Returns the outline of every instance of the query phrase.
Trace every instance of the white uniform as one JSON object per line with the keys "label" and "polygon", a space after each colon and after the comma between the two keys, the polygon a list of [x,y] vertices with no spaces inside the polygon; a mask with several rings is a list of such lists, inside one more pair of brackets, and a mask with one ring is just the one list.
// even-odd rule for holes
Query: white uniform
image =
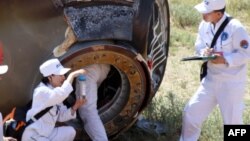
{"label": "white uniform", "polygon": [[[206,77],[202,81],[200,86],[194,95],[186,106],[184,110],[183,117],[183,126],[182,130],[181,141],[197,141],[199,137],[202,123],[217,104],[218,104],[223,118],[224,124],[242,124],[243,100],[247,76],[247,63],[249,59],[250,55],[250,39],[246,31],[239,21],[235,19],[232,19],[225,28],[219,37],[214,47],[215,52],[222,52],[228,64],[214,64],[209,61],[208,64],[208,72]],[[202,21],[199,27],[199,32],[198,37],[195,44],[198,54],[202,52],[205,47],[210,45],[214,36],[214,35],[222,23],[228,15],[225,13],[221,20],[217,23],[215,27],[210,23]]]}
{"label": "white uniform", "polygon": [[[85,105],[79,108],[79,112],[80,116],[84,123],[84,126],[85,130],[92,140],[93,141],[108,141],[107,135],[103,124],[98,114],[97,105],[97,93],[98,87],[107,76],[108,73],[110,69],[110,65],[104,64],[93,64],[95,65],[91,65],[84,68],[87,72],[86,77],[86,97],[87,101]],[[79,90],[79,86],[76,86],[76,95],[78,95]]]}
{"label": "white uniform", "polygon": [[67,107],[62,104],[63,100],[65,100],[73,90],[72,86],[69,82],[65,81],[64,81],[63,85],[60,87],[53,88],[51,85],[47,86],[45,84],[41,83],[39,85],[35,90],[33,95],[33,99],[32,108],[28,111],[27,115],[26,120],[27,121],[36,114],[44,109],[48,107],[53,106],[48,112],[39,119],[30,125],[26,128],[22,137],[22,141],[73,141],[75,137],[76,133],[75,129],[73,127],[69,126],[55,127],[55,125],[57,121],[62,122],[67,121],[71,119],[76,118],[76,114],[72,115],[71,112],[71,108],[67,109]]}

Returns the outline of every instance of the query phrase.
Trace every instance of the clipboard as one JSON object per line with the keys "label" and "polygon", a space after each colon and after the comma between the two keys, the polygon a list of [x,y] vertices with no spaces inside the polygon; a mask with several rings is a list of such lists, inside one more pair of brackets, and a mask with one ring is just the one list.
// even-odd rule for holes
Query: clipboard
{"label": "clipboard", "polygon": [[217,57],[214,55],[210,56],[197,56],[185,57],[180,60],[182,61],[206,61],[215,59]]}

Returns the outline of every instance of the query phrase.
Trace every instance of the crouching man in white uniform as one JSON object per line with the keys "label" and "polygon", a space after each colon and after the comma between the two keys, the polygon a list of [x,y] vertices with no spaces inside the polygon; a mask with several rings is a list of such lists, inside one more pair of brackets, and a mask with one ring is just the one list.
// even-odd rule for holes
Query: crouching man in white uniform
{"label": "crouching man in white uniform", "polygon": [[[86,97],[87,101],[85,105],[80,107],[79,110],[78,109],[81,118],[84,123],[84,128],[87,133],[93,141],[108,141],[107,135],[103,124],[98,114],[97,103],[98,94],[97,96],[98,88],[103,81],[107,76],[110,70],[110,65],[106,64],[95,64],[83,68],[86,70]],[[79,89],[79,83],[76,83],[76,95],[78,95]]]}
{"label": "crouching man in white uniform", "polygon": [[65,74],[71,69],[67,68],[64,68],[61,64],[58,59],[51,59],[43,63],[40,67],[40,71],[44,77],[41,82],[35,89],[33,95],[32,108],[28,112],[26,117],[26,121],[28,121],[35,115],[44,109],[53,106],[48,112],[39,119],[35,121],[27,127],[24,132],[22,137],[22,141],[73,141],[75,137],[76,133],[75,128],[68,126],[55,127],[56,121],[62,122],[67,121],[71,119],[76,118],[76,111],[79,107],[85,103],[85,99],[78,99],[75,103],[71,108],[67,108],[62,102],[66,99],[73,90],[72,83],[74,78],[81,74],[85,74],[85,70],[81,69],[70,73],[65,81]]}

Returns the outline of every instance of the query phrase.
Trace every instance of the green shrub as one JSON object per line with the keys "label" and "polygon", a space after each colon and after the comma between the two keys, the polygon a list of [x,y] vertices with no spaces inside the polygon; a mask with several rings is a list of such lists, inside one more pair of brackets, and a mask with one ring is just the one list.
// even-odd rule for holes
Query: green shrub
{"label": "green shrub", "polygon": [[185,30],[174,27],[172,27],[170,34],[170,47],[193,47],[194,45],[194,43],[196,39],[196,34],[193,33],[189,30]]}
{"label": "green shrub", "polygon": [[180,2],[180,4],[176,4],[170,5],[170,13],[173,24],[174,24],[179,27],[186,28],[184,27],[198,26],[199,23],[201,19],[201,15],[197,12],[195,10],[193,7],[193,6],[181,4]]}
{"label": "green shrub", "polygon": [[171,91],[164,95],[160,94],[154,98],[150,105],[146,109],[143,113],[143,114],[146,119],[150,119],[152,121],[159,121],[164,123],[167,128],[167,132],[162,139],[162,140],[166,139],[171,140],[177,140],[179,137],[181,129],[182,114],[184,102],[179,98],[178,98],[176,94],[173,94]]}
{"label": "green shrub", "polygon": [[239,14],[242,12],[248,12],[249,14],[250,1],[248,0],[239,0],[241,1],[233,0],[227,0],[227,10],[230,12],[237,12]]}

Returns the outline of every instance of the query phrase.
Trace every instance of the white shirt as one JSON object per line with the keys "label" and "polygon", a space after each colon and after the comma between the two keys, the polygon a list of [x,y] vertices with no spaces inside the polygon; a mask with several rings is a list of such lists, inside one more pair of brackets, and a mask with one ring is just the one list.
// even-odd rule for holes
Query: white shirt
{"label": "white shirt", "polygon": [[44,109],[48,107],[53,106],[53,108],[49,110],[46,114],[32,124],[27,127],[36,130],[36,132],[43,136],[44,136],[48,137],[51,133],[54,128],[57,121],[63,122],[71,119],[76,118],[76,114],[72,115],[71,112],[70,107],[69,109],[64,105],[62,103],[68,96],[73,90],[72,86],[69,82],[65,81],[64,81],[63,85],[60,87],[53,88],[52,86],[47,86],[42,83],[40,83],[36,89],[34,91],[32,104],[32,108],[28,111],[26,118],[26,122],[27,121],[36,114]]}
{"label": "white shirt", "polygon": [[[224,80],[229,81],[227,80],[240,81],[246,81],[247,75],[247,63],[250,56],[250,38],[246,30],[240,22],[236,19],[232,19],[227,25],[223,31],[218,38],[213,49],[217,52],[223,52],[224,57],[228,64],[214,64],[210,62],[208,64],[208,72],[207,77],[211,79],[220,80]],[[211,23],[203,21],[200,24],[197,39],[195,44],[197,53],[201,55],[202,50],[207,46],[210,46],[213,38],[216,32],[225,19],[228,14],[224,14],[224,15],[220,20],[215,26]]]}

